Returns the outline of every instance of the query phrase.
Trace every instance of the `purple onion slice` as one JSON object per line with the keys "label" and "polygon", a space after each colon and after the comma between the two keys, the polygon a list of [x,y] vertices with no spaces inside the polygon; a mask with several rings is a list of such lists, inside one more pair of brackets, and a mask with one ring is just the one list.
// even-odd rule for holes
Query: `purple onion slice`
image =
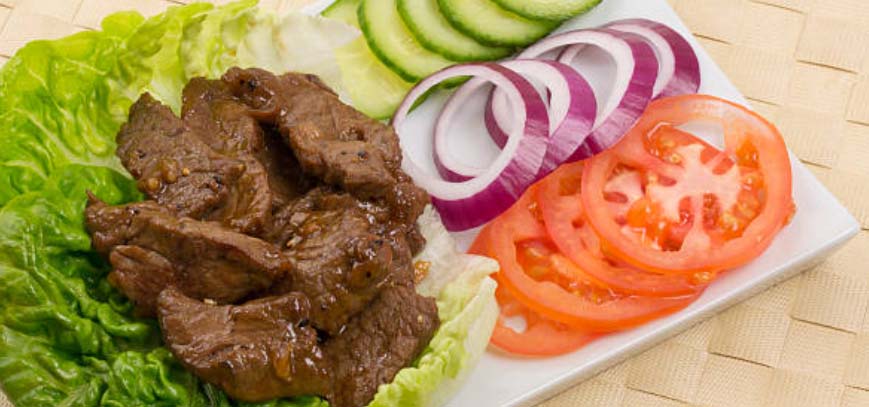
{"label": "purple onion slice", "polygon": [[478,63],[452,66],[430,76],[419,83],[411,90],[394,115],[392,122],[403,145],[413,135],[403,131],[402,126],[415,102],[430,89],[451,78],[468,76],[489,81],[505,93],[514,112],[521,112],[519,125],[513,127],[502,151],[486,170],[474,177],[458,182],[452,182],[426,171],[416,164],[404,148],[402,168],[416,183],[431,195],[433,204],[438,210],[447,229],[453,231],[465,230],[482,225],[509,208],[536,179],[546,152],[549,126],[547,109],[539,94],[529,82],[516,72],[495,63]]}
{"label": "purple onion slice", "polygon": [[588,158],[604,151],[618,142],[636,122],[652,99],[653,90],[658,74],[658,60],[652,47],[640,36],[607,28],[570,31],[552,36],[540,41],[520,54],[519,58],[536,58],[548,52],[563,49],[558,61],[569,65],[577,54],[588,45],[596,46],[611,55],[616,65],[615,79],[610,94],[602,106],[598,106],[597,115],[593,129],[583,142],[566,161],[575,161]]}

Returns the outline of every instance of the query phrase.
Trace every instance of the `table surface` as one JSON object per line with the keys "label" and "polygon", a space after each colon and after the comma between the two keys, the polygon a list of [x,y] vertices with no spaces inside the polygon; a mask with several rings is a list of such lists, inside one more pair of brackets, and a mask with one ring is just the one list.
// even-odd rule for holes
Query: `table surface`
{"label": "table surface", "polygon": [[[869,192],[869,0],[668,0],[707,50],[759,112],[778,125],[791,148],[858,219],[864,229],[846,247],[823,264],[725,312],[664,343],[597,376],[540,405],[544,407],[578,406],[673,407],[681,406],[764,407],[869,407]],[[28,40],[54,38],[97,27],[102,17],[116,11],[134,9],[150,16],[184,0],[0,0],[0,65]],[[305,4],[309,0],[261,0],[262,6],[285,12]],[[0,392],[0,407],[10,406]]]}

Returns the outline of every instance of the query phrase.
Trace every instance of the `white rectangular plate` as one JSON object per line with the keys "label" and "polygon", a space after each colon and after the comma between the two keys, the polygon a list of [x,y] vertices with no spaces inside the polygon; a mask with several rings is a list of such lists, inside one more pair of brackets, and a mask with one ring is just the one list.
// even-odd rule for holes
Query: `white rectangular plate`
{"label": "white rectangular plate", "polygon": [[[722,310],[818,263],[858,232],[859,224],[794,156],[793,161],[794,198],[798,209],[792,223],[784,229],[766,253],[747,266],[729,273],[717,281],[692,305],[679,313],[626,332],[605,337],[574,353],[560,357],[541,359],[516,358],[491,350],[484,355],[462,389],[448,405],[452,407],[487,406],[529,406],[547,399],[587,378],[684,330]],[[678,30],[692,43],[700,61],[703,81],[699,92],[719,96],[745,105],[749,104],[698,43],[665,0],[606,0],[589,14],[568,22],[561,30],[595,27],[617,19],[642,17],[662,22]],[[465,248],[472,237],[462,233],[456,237]]]}
{"label": "white rectangular plate", "polygon": [[[529,406],[551,397],[600,371],[636,354],[740,301],[749,297],[820,262],[859,231],[859,224],[792,154],[794,197],[798,210],[792,222],[779,234],[770,248],[751,264],[728,273],[715,282],[695,303],[678,313],[626,332],[607,336],[574,353],[558,357],[538,359],[512,357],[490,349],[483,357],[462,388],[447,406],[453,407],[490,406]],[[662,22],[678,30],[690,41],[698,56],[702,72],[701,93],[715,95],[748,106],[748,103],[698,43],[665,0],[606,0],[591,12],[566,23],[560,30],[596,27],[611,21],[627,18],[646,18]],[[445,95],[434,95],[413,113],[404,127],[403,147],[424,166],[432,170],[431,157],[431,127]],[[464,137],[463,144],[455,153],[470,163],[491,159],[495,154],[485,137]],[[452,137],[483,132],[482,123],[477,120],[461,120],[481,117],[481,102],[463,109],[452,128]],[[462,249],[469,246],[478,231],[474,230],[454,235]],[[599,81],[607,72],[599,66],[589,66],[591,72],[583,71]],[[319,11],[327,0],[306,11]]]}

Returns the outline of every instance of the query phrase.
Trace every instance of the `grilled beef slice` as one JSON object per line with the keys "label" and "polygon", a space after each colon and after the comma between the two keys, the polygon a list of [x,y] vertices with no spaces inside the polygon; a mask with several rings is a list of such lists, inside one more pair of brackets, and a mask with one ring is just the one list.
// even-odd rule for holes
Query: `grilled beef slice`
{"label": "grilled beef slice", "polygon": [[290,207],[291,214],[283,228],[291,237],[284,245],[286,254],[292,261],[292,278],[278,282],[271,290],[275,293],[299,290],[309,296],[312,307],[312,325],[331,334],[340,332],[348,320],[363,309],[378,293],[392,272],[394,252],[386,240],[376,234],[374,228],[368,221],[363,210],[359,208],[356,200],[347,194],[335,194],[316,189]]}
{"label": "grilled beef slice", "polygon": [[390,382],[394,376],[420,353],[431,339],[439,323],[434,299],[422,298],[409,287],[391,287],[385,289],[371,305],[353,319],[342,333],[323,341],[308,323],[309,306],[304,295],[292,293],[255,300],[239,306],[215,306],[193,300],[174,289],[164,290],[159,299],[160,323],[167,346],[184,365],[205,381],[219,386],[233,398],[252,402],[299,395],[323,395],[334,407],[361,407],[371,401],[381,384]]}
{"label": "grilled beef slice", "polygon": [[215,223],[198,221],[190,218],[178,217],[168,210],[151,201],[120,206],[109,206],[92,196],[86,210],[86,226],[92,237],[95,250],[108,257],[113,269],[108,278],[111,283],[133,301],[140,316],[155,316],[157,295],[167,287],[177,287],[187,295],[197,299],[210,299],[220,303],[232,303],[243,299],[252,293],[265,290],[277,280],[285,278],[290,268],[289,260],[269,243],[234,231]]}
{"label": "grilled beef slice", "polygon": [[302,171],[291,150],[276,136],[271,128],[263,128],[252,115],[251,108],[236,98],[223,81],[194,78],[186,86],[183,93],[182,120],[192,128],[214,149],[224,155],[245,161],[248,173],[255,173],[258,177],[262,175],[267,182],[267,186],[259,185],[258,193],[267,194],[272,208],[282,207],[308,190],[314,184]]}
{"label": "grilled beef slice", "polygon": [[332,363],[323,355],[316,331],[306,323],[310,305],[305,296],[299,293],[290,293],[280,296],[263,298],[238,306],[214,306],[189,298],[176,289],[166,289],[159,296],[159,320],[165,342],[174,355],[190,370],[203,380],[218,386],[233,398],[253,402],[302,395],[328,395],[331,387],[329,372]]}
{"label": "grilled beef slice", "polygon": [[337,407],[360,407],[369,403],[373,398],[380,384],[391,382],[398,371],[407,366],[427,346],[439,324],[436,305],[433,299],[419,296],[411,287],[390,287],[383,290],[379,298],[349,323],[346,331],[326,343],[325,351],[332,361],[334,384],[333,392],[329,398],[330,404]]}
{"label": "grilled beef slice", "polygon": [[383,198],[396,212],[396,217],[413,224],[427,202],[426,193],[415,186],[400,168],[402,156],[397,136],[392,128],[368,117],[340,101],[337,95],[315,76],[288,72],[280,77],[260,69],[244,69],[232,68],[223,76],[223,80],[235,95],[255,110],[259,119],[275,126],[294,153],[304,171],[325,183],[339,187],[362,199]]}
{"label": "grilled beef slice", "polygon": [[261,195],[266,176],[249,167],[247,160],[232,158],[219,153],[210,147],[197,132],[174,115],[169,108],[161,104],[146,93],[131,108],[128,122],[122,128],[117,139],[118,146],[117,153],[122,163],[138,181],[139,189],[150,198],[180,215],[202,220],[219,221],[242,232],[256,232],[265,221],[263,217],[269,212],[271,202]]}

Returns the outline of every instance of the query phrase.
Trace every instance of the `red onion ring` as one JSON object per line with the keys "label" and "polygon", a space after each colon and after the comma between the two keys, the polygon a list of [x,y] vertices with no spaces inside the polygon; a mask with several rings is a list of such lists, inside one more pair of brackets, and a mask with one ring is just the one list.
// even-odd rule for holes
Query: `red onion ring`
{"label": "red onion ring", "polygon": [[642,36],[653,48],[656,52],[660,65],[658,77],[654,88],[653,97],[658,98],[687,94],[693,94],[698,92],[701,81],[699,62],[693,48],[687,40],[675,30],[666,25],[648,19],[627,19],[610,23],[605,26],[619,31],[628,32]]}
{"label": "red onion ring", "polygon": [[[584,140],[584,136],[590,132],[596,113],[596,104],[593,92],[587,81],[576,70],[559,62],[547,60],[522,59],[502,62],[500,64],[544,85],[550,94],[549,113],[549,141],[546,155],[538,175],[540,179],[566,160]],[[478,175],[484,169],[469,167],[457,162],[448,152],[446,134],[455,109],[445,107],[436,124],[433,149],[435,161],[439,172],[445,179],[459,181]],[[502,149],[509,137],[498,125],[498,119],[495,115],[500,114],[500,122],[511,122],[509,103],[504,97],[504,92],[499,92],[495,98],[490,95],[485,113],[485,122],[490,135]],[[460,104],[467,98],[467,94],[477,89],[484,82],[478,78],[468,82],[451,97],[446,105]],[[500,107],[493,110],[493,103]]]}
{"label": "red onion ring", "polygon": [[407,153],[407,148],[403,148],[402,169],[421,187],[431,195],[433,204],[438,210],[447,229],[453,231],[465,230],[484,224],[511,206],[536,178],[546,152],[548,137],[548,113],[545,105],[532,85],[518,73],[497,64],[489,63],[454,65],[424,79],[411,90],[394,115],[392,122],[401,142],[411,136],[402,131],[402,125],[417,99],[434,87],[448,79],[467,76],[484,78],[506,93],[514,112],[523,112],[520,126],[513,126],[507,143],[493,163],[480,175],[461,182],[451,182],[429,173],[419,167]]}
{"label": "red onion ring", "polygon": [[[605,150],[617,143],[636,122],[652,98],[652,94],[658,71],[658,61],[654,51],[640,36],[611,29],[604,28],[569,31],[549,37],[528,48],[519,55],[520,58],[534,58],[553,50],[568,47],[562,54],[567,53],[570,48],[576,47],[577,52],[587,45],[593,45],[611,54],[616,63],[616,72],[615,83],[606,104],[598,107],[597,117],[592,132],[566,161],[576,161],[588,158]],[[562,55],[557,60],[568,65],[576,54],[571,51],[570,58]]]}

